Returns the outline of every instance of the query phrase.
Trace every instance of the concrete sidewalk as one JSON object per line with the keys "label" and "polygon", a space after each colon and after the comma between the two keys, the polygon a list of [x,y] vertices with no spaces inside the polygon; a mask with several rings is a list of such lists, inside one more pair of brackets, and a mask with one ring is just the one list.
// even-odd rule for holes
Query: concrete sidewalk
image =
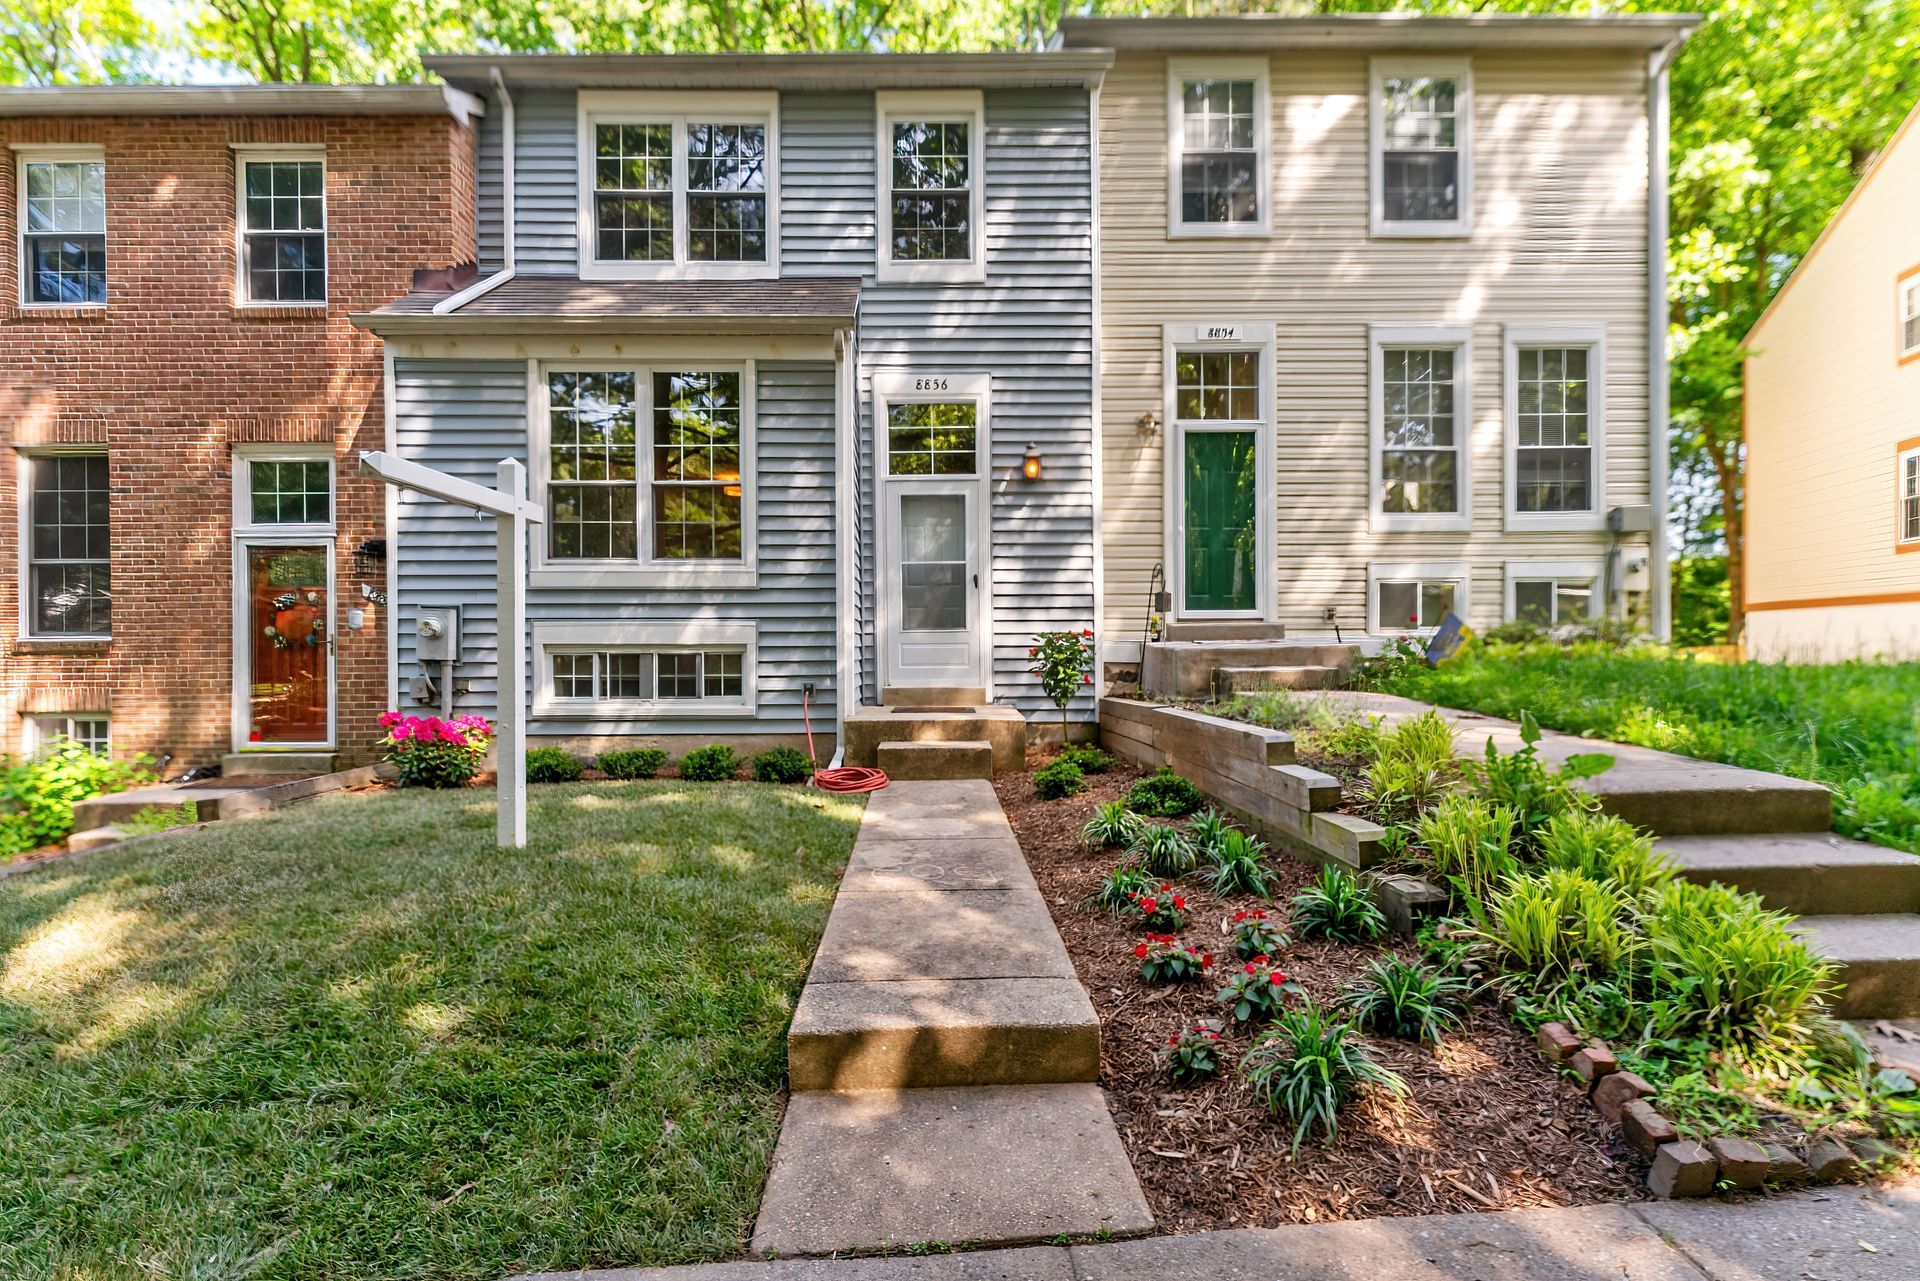
{"label": "concrete sidewalk", "polygon": [[1741,1202],[1668,1202],[1391,1219],[1167,1236],[1093,1245],[1040,1247],[937,1256],[741,1262],[659,1269],[624,1269],[540,1274],[543,1281],[1197,1281],[1916,1281],[1920,1276],[1920,1180],[1873,1187],[1838,1187]]}

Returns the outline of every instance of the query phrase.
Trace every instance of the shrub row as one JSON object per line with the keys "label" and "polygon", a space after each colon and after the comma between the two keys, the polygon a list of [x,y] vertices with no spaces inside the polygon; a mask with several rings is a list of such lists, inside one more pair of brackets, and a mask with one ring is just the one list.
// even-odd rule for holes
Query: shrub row
{"label": "shrub row", "polygon": [[[668,764],[669,754],[658,747],[607,750],[599,754],[595,764],[610,778],[623,780],[655,778]],[[724,781],[736,778],[743,763],[731,746],[718,744],[690,750],[678,763],[679,777],[691,781]],[[776,747],[751,758],[752,774],[756,781],[787,784],[804,783],[814,773],[812,761],[806,754],[790,747]],[[558,747],[530,748],[526,754],[529,783],[572,782],[583,777],[586,761]]]}

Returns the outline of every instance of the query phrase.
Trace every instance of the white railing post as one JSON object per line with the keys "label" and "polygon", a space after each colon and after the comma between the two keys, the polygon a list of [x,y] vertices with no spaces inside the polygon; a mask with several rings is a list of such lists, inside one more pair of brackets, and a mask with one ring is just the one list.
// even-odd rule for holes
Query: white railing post
{"label": "white railing post", "polygon": [[[497,619],[496,659],[497,663],[497,843],[500,848],[522,849],[526,844],[526,619],[525,590],[528,529],[521,511],[496,516],[498,536]],[[524,506],[527,493],[527,467],[515,460],[502,460],[497,467],[497,490],[512,499],[516,508]]]}

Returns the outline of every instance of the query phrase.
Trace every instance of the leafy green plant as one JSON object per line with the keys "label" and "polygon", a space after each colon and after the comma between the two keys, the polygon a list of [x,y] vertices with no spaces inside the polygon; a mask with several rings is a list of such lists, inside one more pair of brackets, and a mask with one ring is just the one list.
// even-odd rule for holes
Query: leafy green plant
{"label": "leafy green plant", "polygon": [[464,715],[449,721],[436,717],[413,717],[389,710],[378,719],[384,734],[386,759],[394,764],[401,785],[441,789],[463,787],[479,773],[494,735],[493,727],[478,715]]}
{"label": "leafy green plant", "polygon": [[1654,891],[1678,875],[1674,864],[1656,851],[1652,838],[1619,817],[1577,809],[1553,816],[1535,834],[1543,865],[1577,871],[1595,880],[1614,883],[1631,895],[1639,898]]}
{"label": "leafy green plant", "polygon": [[197,802],[188,800],[174,806],[145,806],[128,818],[120,820],[114,825],[125,835],[143,835],[195,824],[200,821]]}
{"label": "leafy green plant", "polygon": [[1129,909],[1140,918],[1140,922],[1148,931],[1172,935],[1183,928],[1186,922],[1186,901],[1170,883],[1162,883],[1146,889],[1133,892],[1128,897]]}
{"label": "leafy green plant", "polygon": [[1266,909],[1248,909],[1235,912],[1229,923],[1232,927],[1232,951],[1239,959],[1250,960],[1257,956],[1270,957],[1280,955],[1292,942],[1286,932]]}
{"label": "leafy green plant", "polygon": [[1060,711],[1063,743],[1069,736],[1067,709],[1073,698],[1093,685],[1093,674],[1097,660],[1092,641],[1094,634],[1089,628],[1078,632],[1039,632],[1028,655],[1032,661],[1029,671],[1039,676],[1042,690]]}
{"label": "leafy green plant", "polygon": [[1328,719],[1326,724],[1313,724],[1304,737],[1318,756],[1349,760],[1372,761],[1379,753],[1382,736],[1378,720],[1373,718]]}
{"label": "leafy green plant", "polygon": [[1142,979],[1150,984],[1186,982],[1203,976],[1212,964],[1211,957],[1167,934],[1149,933],[1145,941],[1135,946],[1134,955],[1138,961]]}
{"label": "leafy green plant", "polygon": [[1032,781],[1035,794],[1045,800],[1058,800],[1078,793],[1086,789],[1084,776],[1080,768],[1070,760],[1056,760],[1034,771]]}
{"label": "leafy green plant", "polygon": [[1084,775],[1094,775],[1108,772],[1114,764],[1114,758],[1099,748],[1083,744],[1068,744],[1054,757],[1055,761],[1069,761],[1078,767]]}
{"label": "leafy green plant", "polygon": [[1905,774],[1887,772],[1866,777],[1852,776],[1836,788],[1835,829],[1859,839],[1893,849],[1920,852],[1920,772]]}
{"label": "leafy green plant", "polygon": [[1169,767],[1162,767],[1155,775],[1138,780],[1129,790],[1124,800],[1131,811],[1153,817],[1182,817],[1200,808],[1206,799],[1205,794],[1193,783],[1177,774]]}
{"label": "leafy green plant", "polygon": [[1411,821],[1447,794],[1451,769],[1444,771],[1415,762],[1383,755],[1369,764],[1355,790],[1368,815],[1376,821],[1389,826]]}
{"label": "leafy green plant", "polygon": [[797,784],[807,782],[814,774],[813,761],[804,753],[794,747],[774,747],[756,756],[753,762],[753,774],[756,781],[780,784]]}
{"label": "leafy green plant", "polygon": [[549,746],[530,748],[526,753],[526,772],[528,782],[538,784],[578,781],[584,775],[584,764],[579,758],[561,748]]}
{"label": "leafy green plant", "polygon": [[1387,926],[1384,916],[1359,881],[1333,864],[1323,867],[1317,880],[1291,899],[1293,923],[1304,938],[1356,942],[1372,941],[1385,934]]}
{"label": "leafy green plant", "polygon": [[1540,728],[1531,711],[1524,711],[1520,718],[1522,747],[1509,754],[1500,754],[1490,736],[1482,760],[1464,762],[1465,773],[1481,798],[1513,811],[1519,840],[1530,846],[1535,831],[1558,813],[1597,808],[1597,800],[1574,784],[1605,772],[1613,766],[1613,756],[1602,753],[1571,754],[1557,769],[1549,771],[1539,757]]}
{"label": "leafy green plant", "polygon": [[682,779],[693,781],[725,781],[734,779],[739,772],[740,763],[732,746],[716,744],[689,751],[679,763],[679,774]]}
{"label": "leafy green plant", "polygon": [[1126,809],[1124,802],[1115,800],[1101,804],[1083,827],[1080,832],[1082,843],[1091,848],[1110,848],[1130,845],[1141,827],[1141,820]]}
{"label": "leafy green plant", "polygon": [[19,760],[0,756],[0,859],[58,841],[73,831],[73,807],[76,802],[101,793],[119,791],[154,780],[148,759],[120,760],[91,751],[77,743],[62,738],[37,755]]}
{"label": "leafy green plant", "polygon": [[1458,767],[1455,749],[1456,729],[1437,709],[1429,709],[1380,734],[1377,758],[1398,761],[1425,770],[1436,772],[1450,772]]}
{"label": "leafy green plant", "polygon": [[1088,900],[1090,904],[1104,909],[1111,915],[1117,917],[1132,910],[1135,896],[1150,891],[1159,881],[1138,864],[1130,862],[1114,866],[1103,878],[1099,886]]}
{"label": "leafy green plant", "polygon": [[1224,984],[1216,994],[1216,1000],[1225,1005],[1230,1015],[1238,1021],[1248,1022],[1268,1017],[1283,1009],[1286,998],[1299,995],[1302,989],[1265,956],[1256,956],[1244,962],[1241,968],[1229,972]]}
{"label": "leafy green plant", "polygon": [[1375,960],[1342,999],[1362,1027],[1381,1034],[1434,1045],[1440,1044],[1447,1030],[1461,1025],[1469,986],[1461,979],[1395,956]]}
{"label": "leafy green plant", "polygon": [[1195,815],[1190,821],[1186,830],[1188,839],[1193,845],[1198,855],[1203,858],[1209,857],[1231,826],[1227,816],[1216,809],[1209,807]]}
{"label": "leafy green plant", "polygon": [[1511,878],[1486,908],[1475,928],[1498,950],[1510,970],[1519,970],[1544,982],[1591,973],[1606,975],[1625,969],[1638,949],[1638,938],[1629,921],[1631,901],[1617,885],[1600,882],[1570,869],[1551,868]]}
{"label": "leafy green plant", "polygon": [[1424,854],[1420,859],[1431,873],[1454,887],[1456,894],[1471,902],[1486,901],[1519,866],[1511,846],[1517,819],[1513,810],[1466,794],[1453,793],[1420,817],[1414,829]]}
{"label": "leafy green plant", "polygon": [[1180,829],[1167,824],[1141,824],[1130,847],[1130,855],[1152,874],[1163,877],[1181,876],[1193,870],[1198,859],[1192,843]]}
{"label": "leafy green plant", "polygon": [[669,759],[668,753],[660,748],[618,749],[599,753],[597,767],[610,778],[624,780],[653,778],[665,767]]}
{"label": "leafy green plant", "polygon": [[1228,828],[1210,849],[1207,856],[1210,866],[1209,885],[1213,893],[1223,897],[1239,894],[1251,894],[1264,899],[1270,897],[1269,870],[1264,860],[1266,849],[1264,842],[1239,829]]}
{"label": "leafy green plant", "polygon": [[1300,725],[1307,720],[1308,714],[1300,700],[1289,692],[1278,689],[1240,692],[1217,704],[1211,710],[1219,716],[1271,729],[1288,730]]}
{"label": "leafy green plant", "polygon": [[1310,1002],[1298,1009],[1280,1013],[1269,1030],[1259,1036],[1243,1061],[1242,1073],[1254,1096],[1276,1114],[1285,1116],[1293,1126],[1292,1152],[1296,1155],[1305,1139],[1318,1130],[1329,1141],[1336,1137],[1340,1112],[1365,1088],[1378,1088],[1403,1097],[1408,1091],[1404,1079],[1373,1060],[1354,1023],[1336,1017]]}
{"label": "leafy green plant", "polygon": [[1170,1035],[1165,1053],[1171,1075],[1175,1082],[1185,1084],[1214,1077],[1219,1073],[1221,1065],[1218,1044],[1221,1034],[1200,1024]]}

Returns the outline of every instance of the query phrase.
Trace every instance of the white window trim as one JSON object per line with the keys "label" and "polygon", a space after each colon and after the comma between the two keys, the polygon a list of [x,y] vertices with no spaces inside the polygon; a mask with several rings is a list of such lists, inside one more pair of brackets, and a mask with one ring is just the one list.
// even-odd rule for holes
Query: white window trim
{"label": "white window trim", "polygon": [[[1471,236],[1473,219],[1473,122],[1474,98],[1471,60],[1464,58],[1393,57],[1370,59],[1368,126],[1369,202],[1370,235],[1377,238],[1458,238]],[[1409,76],[1444,77],[1456,81],[1456,135],[1459,158],[1459,217],[1448,222],[1387,220],[1384,207],[1384,161],[1386,110],[1384,100],[1384,80]]]}
{"label": "white window trim", "polygon": [[[885,283],[978,283],[986,277],[985,241],[984,124],[984,95],[980,90],[939,92],[901,91],[876,91],[876,182],[878,225],[876,280]],[[963,120],[969,127],[968,168],[972,215],[970,229],[970,256],[967,260],[895,261],[891,254],[891,171],[892,125],[897,122],[923,120]]]}
{"label": "white window trim", "polygon": [[[1197,324],[1163,325],[1163,394],[1164,452],[1162,481],[1164,542],[1162,559],[1167,568],[1167,584],[1173,598],[1173,620],[1273,619],[1275,595],[1277,478],[1275,460],[1275,326],[1271,323],[1226,321]],[[1192,611],[1185,609],[1185,551],[1184,487],[1181,483],[1185,432],[1251,430],[1255,433],[1258,492],[1256,503],[1256,535],[1259,560],[1255,607],[1248,611]],[[1257,421],[1184,422],[1176,417],[1176,352],[1181,348],[1215,351],[1256,351],[1259,355],[1260,401]]]}
{"label": "white window trim", "polygon": [[[1504,329],[1503,382],[1504,450],[1503,498],[1504,526],[1507,532],[1605,531],[1607,500],[1606,415],[1608,393],[1605,330],[1599,326],[1508,326]],[[1520,348],[1538,346],[1586,347],[1589,351],[1589,430],[1592,465],[1590,485],[1592,504],[1590,511],[1561,513],[1523,513],[1517,510],[1518,368],[1517,354]]]}
{"label": "white window trim", "polygon": [[[337,527],[339,471],[332,446],[322,444],[239,444],[234,447],[232,528],[235,539],[288,536],[333,539]],[[252,518],[252,467],[256,462],[323,461],[329,464],[329,500],[328,519],[321,523],[255,523]]]}
{"label": "white window trim", "polygon": [[1920,546],[1920,534],[1907,536],[1905,530],[1905,474],[1909,460],[1920,460],[1920,446],[1899,452],[1896,457],[1896,494],[1895,517],[1896,547],[1904,549]]}
{"label": "white window trim", "polygon": [[[1272,119],[1269,60],[1265,58],[1231,59],[1199,58],[1173,58],[1167,63],[1167,238],[1265,237],[1272,235]],[[1253,80],[1256,163],[1256,219],[1247,223],[1186,222],[1182,216],[1183,120],[1183,81],[1196,79]]]}
{"label": "white window trim", "polygon": [[[636,362],[630,359],[546,361],[528,361],[527,408],[531,502],[547,507],[550,431],[548,375],[560,372],[632,372],[636,387],[636,484],[638,488],[638,558],[631,560],[549,558],[545,526],[534,536],[528,584],[546,588],[646,587],[701,589],[745,589],[757,586],[757,364],[753,359],[706,359],[693,357]],[[687,370],[738,371],[742,379],[741,497],[742,559],[697,561],[654,559],[651,554],[654,509],[651,449],[653,441],[652,374]]]}
{"label": "white window trim", "polygon": [[1604,614],[1604,563],[1598,559],[1572,560],[1507,560],[1504,565],[1504,589],[1502,621],[1517,620],[1516,584],[1523,581],[1592,581],[1593,587],[1589,617],[1598,618]]}
{"label": "white window trim", "polygon": [[[1468,532],[1472,527],[1473,509],[1472,459],[1475,416],[1473,410],[1471,327],[1434,325],[1375,326],[1370,327],[1368,369],[1369,453],[1369,529],[1374,533],[1418,531]],[[1382,510],[1384,491],[1384,352],[1385,348],[1436,349],[1452,348],[1455,353],[1455,431],[1457,511],[1450,513],[1389,513]]]}
{"label": "white window trim", "polygon": [[[651,622],[539,622],[532,627],[534,661],[533,716],[548,719],[682,719],[755,717],[758,707],[756,622],[724,622],[692,619]],[[741,699],[560,699],[554,693],[550,653],[596,650],[675,651],[737,651],[743,653]]]}
{"label": "white window trim", "polygon": [[[316,145],[273,146],[248,144],[232,144],[234,193],[234,245],[235,259],[234,306],[241,308],[299,308],[325,311],[330,299],[333,256],[330,200],[327,193],[329,170],[324,147]],[[256,300],[251,297],[246,268],[246,238],[248,231],[245,202],[245,166],[251,163],[274,162],[318,162],[321,166],[322,233],[325,250],[323,257],[323,297],[317,300]]]}
{"label": "white window trim", "polygon": [[1429,581],[1451,581],[1455,586],[1453,613],[1463,620],[1471,620],[1471,568],[1465,561],[1434,561],[1430,562],[1369,562],[1367,577],[1367,632],[1376,635],[1431,635],[1437,628],[1409,629],[1380,627],[1377,590],[1382,582]]}
{"label": "white window trim", "polygon": [[1899,350],[1899,360],[1906,361],[1920,356],[1920,341],[1911,346],[1906,344],[1906,331],[1908,323],[1920,317],[1920,267],[1916,267],[1896,282],[1896,345]]}
{"label": "white window trim", "polygon": [[47,740],[43,738],[37,721],[44,718],[63,718],[69,722],[77,720],[99,720],[108,723],[108,741],[103,754],[111,756],[112,750],[113,719],[108,711],[38,711],[28,710],[22,712],[22,755],[29,757],[36,755],[42,748]]}
{"label": "white window trim", "polygon": [[[106,302],[38,302],[30,301],[26,169],[29,164],[62,163],[105,163],[105,148],[99,145],[40,145],[14,144],[16,201],[15,214],[15,239],[18,268],[15,297],[18,306],[30,310],[104,310]],[[112,277],[111,221],[103,224],[100,234],[107,242],[109,288]]]}
{"label": "white window trim", "polygon": [[[585,280],[766,279],[780,276],[780,189],[779,96],[777,92],[583,91],[577,95],[578,188],[576,218],[578,275]],[[767,252],[765,262],[697,262],[687,259],[687,117],[698,116],[703,123],[764,125],[766,132],[766,208]],[[673,258],[658,262],[617,262],[597,259],[594,225],[594,129],[598,124],[654,124],[669,123],[672,129]]]}
{"label": "white window trim", "polygon": [[[31,502],[33,473],[40,460],[62,456],[109,456],[109,451],[103,446],[19,448],[16,453],[16,527],[18,603],[18,637],[27,641],[94,643],[112,641],[112,632],[94,633],[39,633],[33,629],[33,607],[31,585]],[[109,567],[111,571],[112,527],[110,517],[109,534]]]}

